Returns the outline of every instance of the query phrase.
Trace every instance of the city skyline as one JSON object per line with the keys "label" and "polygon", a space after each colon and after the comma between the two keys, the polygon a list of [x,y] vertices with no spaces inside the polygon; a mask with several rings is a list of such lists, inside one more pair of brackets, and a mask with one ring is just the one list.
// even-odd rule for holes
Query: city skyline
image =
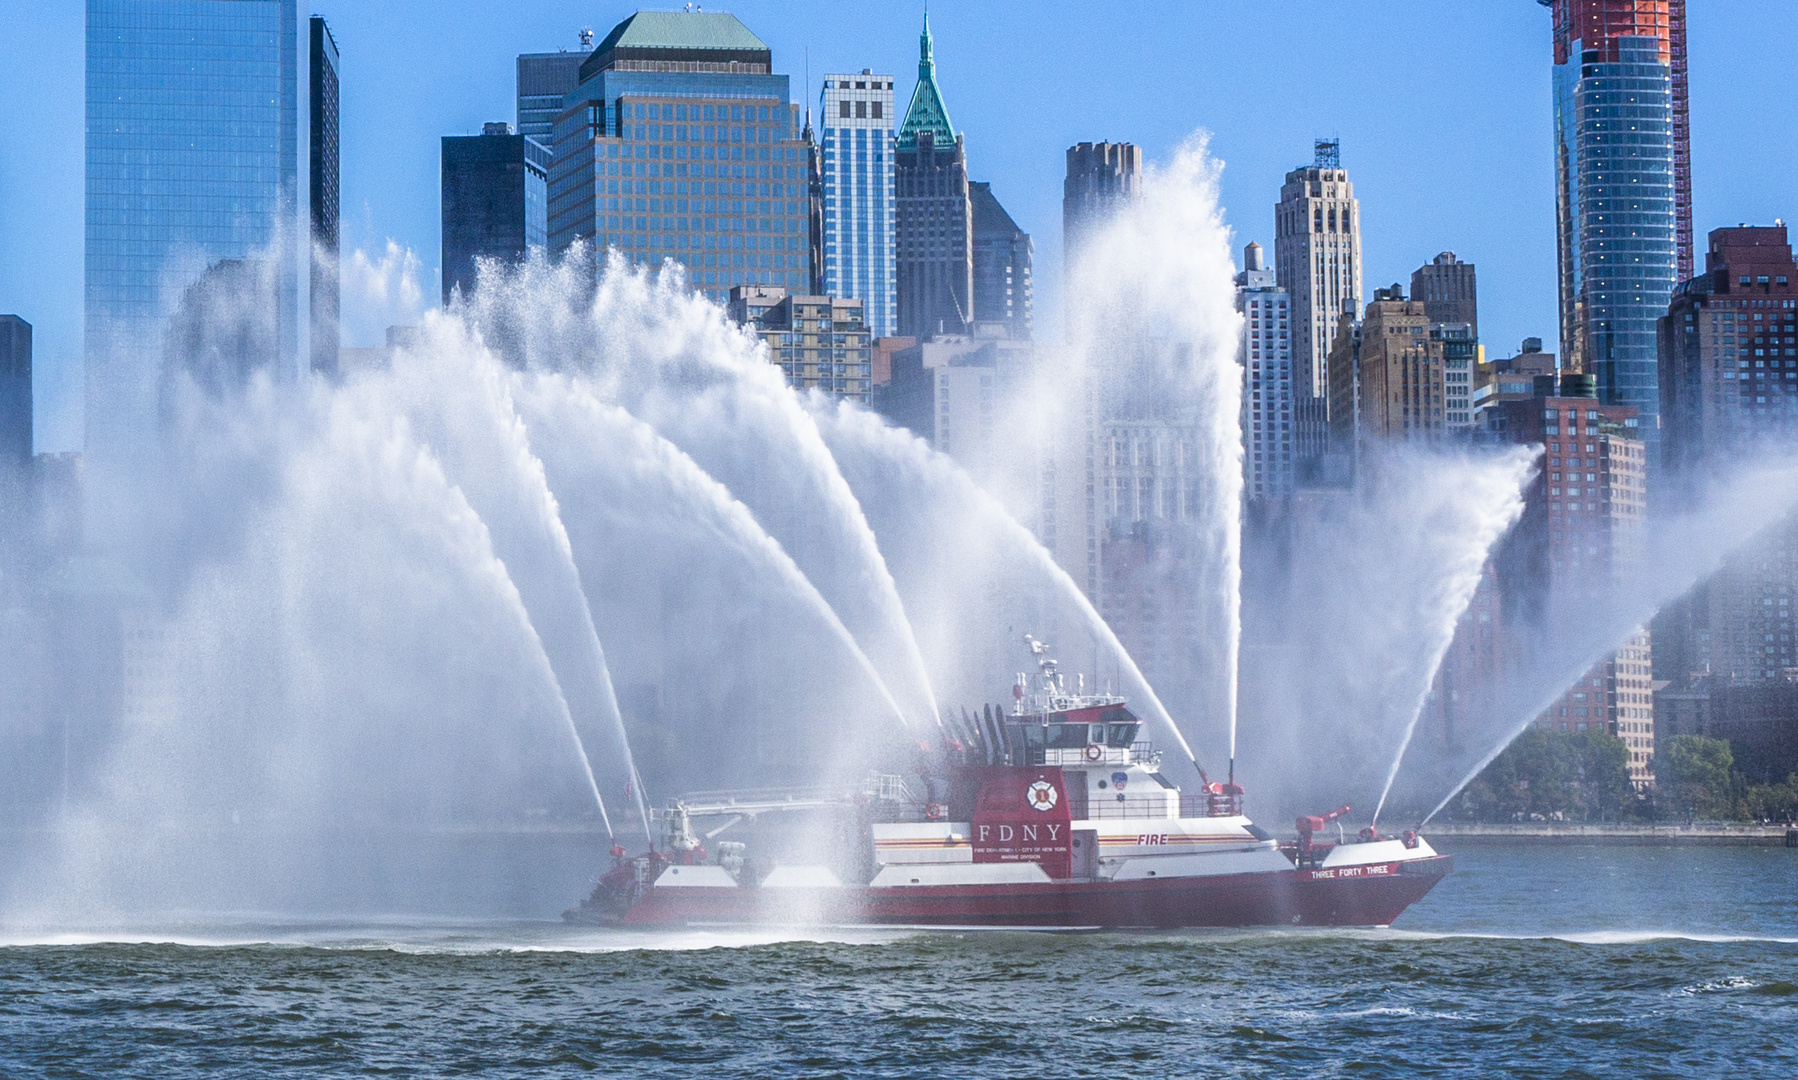
{"label": "city skyline", "polygon": [[[1019,111],[1020,96],[1047,92],[1049,68],[983,62],[999,41],[1019,46],[1006,55],[1030,55],[1069,24],[1050,9],[939,7],[931,13],[945,94],[956,103],[957,126],[970,131],[970,172],[995,184],[1020,227],[1037,238],[1040,265],[1059,267],[1059,158],[1074,141],[1125,139],[1142,145],[1152,164],[1197,127],[1212,130],[1226,212],[1238,242],[1270,242],[1279,175],[1303,161],[1313,136],[1338,136],[1365,212],[1366,281],[1398,280],[1437,251],[1453,249],[1482,267],[1487,347],[1502,353],[1525,335],[1556,345],[1549,18],[1543,8],[1521,3],[1468,14],[1322,13],[1301,34],[1287,21],[1237,11],[1208,17],[1206,40],[1239,43],[1198,65],[1137,63],[1174,60],[1165,47],[1100,21],[1084,37],[1095,56],[1127,37],[1134,59],[1103,61],[1100,92],[1056,109]],[[437,138],[513,117],[516,55],[577,45],[581,19],[600,31],[634,6],[582,13],[543,3],[500,14],[455,10],[423,27],[403,9],[327,13],[343,51],[343,251],[367,255],[351,284],[380,269],[388,238],[419,259],[418,292],[428,301],[437,297]],[[39,451],[79,447],[81,4],[0,15],[23,102],[35,147],[29,166],[15,155],[0,167],[0,233],[17,256],[0,270],[0,298],[38,328]],[[1754,174],[1790,150],[1789,137],[1763,131],[1729,99],[1780,95],[1793,77],[1755,61],[1798,33],[1773,4],[1694,11],[1690,28],[1696,229],[1787,216],[1777,190],[1758,190]],[[905,99],[920,11],[880,11],[862,19],[828,18],[819,10],[750,2],[733,10],[773,48],[775,69],[807,86],[793,98],[811,100],[824,71],[881,67],[901,73],[895,96]],[[1401,28],[1430,47],[1427,63],[1381,67],[1382,80],[1329,76],[1330,97],[1318,98],[1318,60],[1340,43],[1392,50],[1379,36]],[[391,306],[377,310],[345,288],[346,345],[371,344]],[[1037,320],[1048,333],[1059,323],[1060,274],[1040,273]],[[1458,177],[1473,155],[1485,180],[1480,207],[1468,212]],[[444,40],[421,53],[405,44],[425,32]],[[1235,93],[1250,69],[1259,92],[1240,102]],[[1392,108],[1404,100],[1432,100],[1430,108]],[[423,71],[403,56],[436,55]],[[1266,60],[1277,41],[1287,64]],[[1184,107],[1143,107],[1173,99]]]}

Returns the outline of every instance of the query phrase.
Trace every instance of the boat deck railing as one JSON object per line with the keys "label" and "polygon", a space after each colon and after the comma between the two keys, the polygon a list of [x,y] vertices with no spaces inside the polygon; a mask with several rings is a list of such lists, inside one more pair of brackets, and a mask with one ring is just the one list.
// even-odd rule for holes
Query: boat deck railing
{"label": "boat deck railing", "polygon": [[1027,764],[1072,767],[1090,767],[1119,766],[1132,764],[1159,765],[1161,755],[1149,741],[1139,741],[1126,748],[1094,745],[1077,748],[1035,748],[1031,756],[1040,758]]}
{"label": "boat deck railing", "polygon": [[1120,800],[1115,797],[1109,800],[1089,799],[1080,819],[1089,820],[1138,818],[1155,819],[1171,818],[1169,802],[1165,792],[1154,792],[1139,796],[1126,795]]}

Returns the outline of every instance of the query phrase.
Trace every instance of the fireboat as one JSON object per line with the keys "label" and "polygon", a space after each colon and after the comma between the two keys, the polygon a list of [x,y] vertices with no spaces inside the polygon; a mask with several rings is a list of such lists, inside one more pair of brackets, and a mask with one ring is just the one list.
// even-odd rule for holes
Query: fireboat
{"label": "fireboat", "polygon": [[[1197,794],[1186,793],[1161,771],[1161,752],[1138,737],[1143,725],[1121,696],[1070,693],[1045,644],[1026,637],[1038,670],[1017,676],[1010,713],[988,708],[952,720],[919,795],[899,776],[874,774],[855,793],[692,796],[652,813],[662,839],[634,858],[615,844],[612,865],[586,900],[563,916],[570,921],[621,926],[776,925],[967,927],[1055,929],[1292,926],[1385,926],[1429,892],[1453,864],[1413,831],[1386,838],[1369,827],[1351,841],[1339,823],[1335,843],[1324,832],[1352,808],[1297,818],[1296,839],[1281,843],[1242,814],[1243,787],[1204,776]],[[749,856],[745,843],[715,839],[735,824],[767,814],[810,810],[848,816],[845,850],[823,865],[778,865]],[[722,818],[723,824],[701,833],[694,824]]]}

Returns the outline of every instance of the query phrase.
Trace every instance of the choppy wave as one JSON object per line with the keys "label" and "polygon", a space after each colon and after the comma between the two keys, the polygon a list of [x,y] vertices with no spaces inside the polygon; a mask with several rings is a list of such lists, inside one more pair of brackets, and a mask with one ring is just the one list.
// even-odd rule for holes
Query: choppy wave
{"label": "choppy wave", "polygon": [[1789,945],[1658,936],[1616,948],[1572,948],[1517,936],[1386,932],[1064,936],[1018,933],[757,935],[702,931],[637,936],[551,927],[442,925],[382,936],[366,928],[286,927],[262,935],[296,940],[246,945],[191,931],[182,944],[61,944],[0,947],[0,1075],[154,1075],[184,1078],[248,1068],[265,1077],[392,1075],[618,1075],[631,1077],[1182,1075],[1578,1075],[1604,1077],[1738,1072],[1748,1052],[1763,1076],[1798,1072],[1798,1046],[1779,1036],[1798,990],[1789,979],[1798,951]]}

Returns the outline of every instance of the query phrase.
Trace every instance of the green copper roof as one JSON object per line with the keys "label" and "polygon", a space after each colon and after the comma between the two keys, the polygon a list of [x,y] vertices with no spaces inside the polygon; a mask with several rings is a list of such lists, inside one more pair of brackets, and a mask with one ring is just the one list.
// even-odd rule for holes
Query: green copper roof
{"label": "green copper roof", "polygon": [[768,46],[734,16],[728,13],[640,11],[618,23],[595,50],[601,52],[614,48],[767,50]]}
{"label": "green copper roof", "polygon": [[920,57],[918,81],[904,122],[897,136],[897,146],[901,148],[916,148],[919,132],[930,131],[937,145],[954,144],[956,135],[935,80],[931,33],[926,15],[920,42]]}

